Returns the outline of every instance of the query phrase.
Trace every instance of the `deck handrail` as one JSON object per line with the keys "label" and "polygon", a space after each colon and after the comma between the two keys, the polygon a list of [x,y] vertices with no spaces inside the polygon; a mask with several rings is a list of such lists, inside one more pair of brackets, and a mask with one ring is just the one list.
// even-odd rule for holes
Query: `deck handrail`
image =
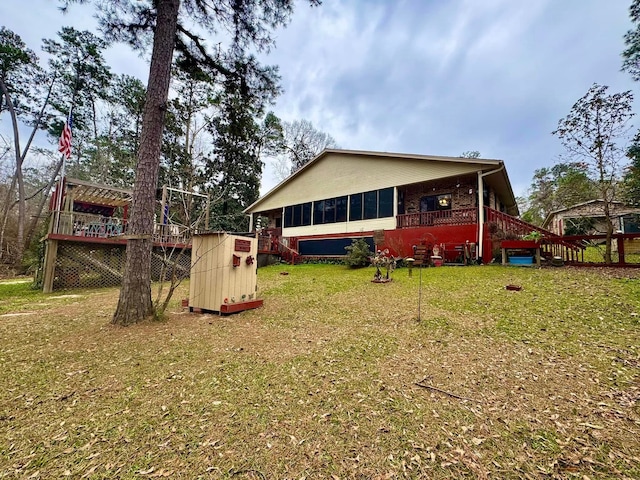
{"label": "deck handrail", "polygon": [[406,228],[426,226],[437,226],[464,225],[477,223],[477,208],[465,208],[412,213],[396,215],[396,228]]}
{"label": "deck handrail", "polygon": [[574,241],[568,240],[561,236],[543,228],[529,223],[517,218],[489,207],[485,207],[486,217],[486,222],[493,222],[499,225],[502,230],[519,235],[526,235],[534,231],[540,233],[543,238],[543,242],[558,244],[576,251],[583,248],[581,245]]}
{"label": "deck handrail", "polygon": [[[74,237],[97,238],[115,238],[124,237],[128,229],[128,219],[79,212],[57,211],[52,211],[52,220],[48,233]],[[154,243],[188,244],[192,241],[189,227],[179,224],[156,224],[154,226],[153,239]]]}

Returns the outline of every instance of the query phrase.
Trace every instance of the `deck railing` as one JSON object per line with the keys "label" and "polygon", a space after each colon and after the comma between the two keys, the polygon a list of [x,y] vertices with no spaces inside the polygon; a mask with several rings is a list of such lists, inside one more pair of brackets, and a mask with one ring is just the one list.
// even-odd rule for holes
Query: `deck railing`
{"label": "deck railing", "polygon": [[[91,238],[100,238],[104,239],[121,237],[126,234],[128,226],[127,219],[75,212],[60,212],[59,217],[57,212],[52,212],[52,221],[49,233],[69,236]],[[187,226],[176,224],[155,224],[153,238],[154,243],[185,244],[190,243],[190,233]]]}
{"label": "deck railing", "polygon": [[396,228],[406,228],[426,226],[455,225],[465,225],[478,223],[477,208],[467,208],[463,209],[458,209],[413,213],[400,215],[396,216]]}

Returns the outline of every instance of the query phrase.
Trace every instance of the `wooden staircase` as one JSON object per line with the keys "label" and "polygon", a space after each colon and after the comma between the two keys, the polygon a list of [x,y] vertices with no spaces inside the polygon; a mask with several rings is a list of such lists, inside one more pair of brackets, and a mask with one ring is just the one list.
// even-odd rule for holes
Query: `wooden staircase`
{"label": "wooden staircase", "polygon": [[496,210],[486,207],[486,222],[496,224],[499,230],[518,236],[524,236],[534,232],[540,233],[542,237],[541,244],[541,255],[546,258],[551,258],[555,256],[559,256],[567,260],[577,257],[578,253],[585,249],[584,245],[580,242],[572,239],[567,239],[541,227],[531,224],[520,219]]}

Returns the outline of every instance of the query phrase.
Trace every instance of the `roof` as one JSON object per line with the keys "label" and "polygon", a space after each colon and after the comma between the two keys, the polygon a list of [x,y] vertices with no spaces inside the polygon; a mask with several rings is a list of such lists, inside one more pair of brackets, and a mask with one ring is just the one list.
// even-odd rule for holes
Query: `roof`
{"label": "roof", "polygon": [[417,160],[443,162],[462,164],[478,165],[480,170],[496,170],[494,174],[488,176],[496,176],[494,188],[498,189],[504,198],[510,199],[512,204],[507,206],[510,214],[517,215],[518,209],[511,185],[505,168],[503,160],[491,159],[457,157],[385,152],[359,150],[325,149],[308,163],[285,179],[266,193],[244,210],[245,214],[254,211],[267,199],[291,183],[314,165],[320,162],[330,154],[336,154],[348,156],[367,156],[385,158],[392,160]]}
{"label": "roof", "polygon": [[[604,203],[604,199],[595,199],[583,202],[549,212],[542,225],[545,229],[551,222],[554,216],[558,215],[560,213],[565,212],[588,205],[598,203]],[[612,201],[611,204],[616,206],[616,210],[612,214],[617,217],[633,213],[640,213],[640,208],[629,206],[620,201]],[[596,215],[582,215],[585,216],[592,217],[596,217]]]}
{"label": "roof", "polygon": [[74,201],[115,207],[124,206],[130,204],[132,200],[132,191],[101,185],[94,184],[84,181],[70,178],[66,178],[65,183],[65,188],[68,193],[73,193],[73,197]]}

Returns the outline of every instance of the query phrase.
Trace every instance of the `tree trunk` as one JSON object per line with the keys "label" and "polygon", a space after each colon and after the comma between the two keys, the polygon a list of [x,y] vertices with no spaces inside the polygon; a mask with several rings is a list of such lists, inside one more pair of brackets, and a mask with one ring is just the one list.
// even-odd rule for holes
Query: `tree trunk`
{"label": "tree trunk", "polygon": [[22,166],[22,158],[19,137],[17,118],[13,103],[6,85],[2,79],[0,79],[0,88],[5,98],[6,105],[10,113],[13,128],[15,157],[16,161],[15,172],[15,177],[18,189],[18,225],[16,243],[17,252],[14,261],[14,265],[20,272],[22,269],[22,258],[24,250],[24,233],[26,218],[26,206],[24,184]]}
{"label": "tree trunk", "polygon": [[129,225],[124,276],[118,304],[112,323],[122,325],[132,325],[154,314],[151,293],[151,259],[154,222],[155,197],[158,178],[162,137],[169,86],[180,0],[157,0],[156,4],[157,14],[147,92],[144,110],[140,146],[133,194],[132,211]]}
{"label": "tree trunk", "polygon": [[35,214],[32,219],[25,234],[25,245],[28,246],[30,245],[37,226],[50,192],[61,169],[63,161],[61,158],[58,163],[46,187],[43,189],[41,198],[36,209]]}

